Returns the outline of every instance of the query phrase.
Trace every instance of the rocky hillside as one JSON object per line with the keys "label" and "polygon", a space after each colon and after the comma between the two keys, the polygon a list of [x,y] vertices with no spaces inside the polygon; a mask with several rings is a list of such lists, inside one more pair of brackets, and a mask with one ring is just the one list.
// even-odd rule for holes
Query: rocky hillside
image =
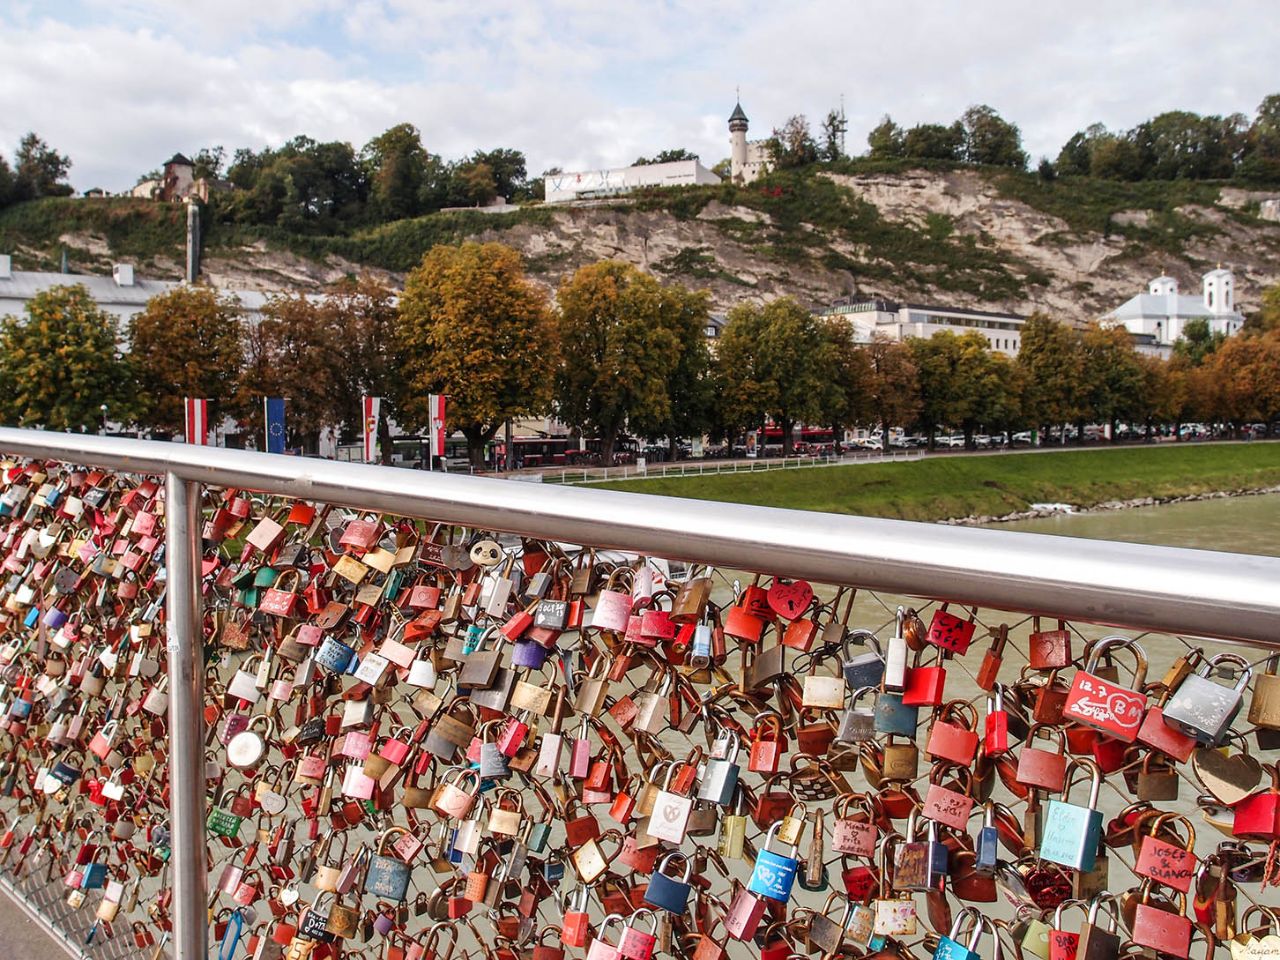
{"label": "rocky hillside", "polygon": [[[1239,301],[1248,311],[1264,287],[1280,281],[1280,225],[1258,218],[1258,201],[1274,194],[1221,184],[1150,182],[1131,184],[1076,178],[1043,183],[1033,175],[974,169],[897,169],[852,163],[774,175],[761,184],[655,191],[624,201],[604,201],[572,207],[535,207],[511,214],[439,214],[336,237],[297,236],[218,223],[212,210],[204,272],[217,284],[235,287],[314,289],[349,272],[368,268],[398,283],[431,244],[469,238],[510,243],[526,255],[531,273],[550,287],[577,267],[606,257],[628,260],[663,278],[709,289],[720,311],[742,300],[791,294],[816,307],[848,294],[1026,312],[1041,309],[1063,318],[1088,319],[1124,300],[1161,272],[1172,273],[1189,292],[1198,289],[1199,274],[1220,262],[1236,272]],[[49,200],[19,206],[0,214],[0,252],[14,251],[16,265],[51,267],[66,247],[74,271],[105,272],[113,260],[133,259],[142,274],[180,274],[183,228],[180,210],[132,200]]]}

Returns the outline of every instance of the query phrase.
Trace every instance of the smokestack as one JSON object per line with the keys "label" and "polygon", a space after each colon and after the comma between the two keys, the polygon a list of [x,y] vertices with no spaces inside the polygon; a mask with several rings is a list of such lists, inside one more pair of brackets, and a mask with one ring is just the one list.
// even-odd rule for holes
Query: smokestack
{"label": "smokestack", "polygon": [[198,205],[189,198],[186,202],[187,211],[186,283],[194,284],[199,276],[200,268],[200,229],[199,210]]}

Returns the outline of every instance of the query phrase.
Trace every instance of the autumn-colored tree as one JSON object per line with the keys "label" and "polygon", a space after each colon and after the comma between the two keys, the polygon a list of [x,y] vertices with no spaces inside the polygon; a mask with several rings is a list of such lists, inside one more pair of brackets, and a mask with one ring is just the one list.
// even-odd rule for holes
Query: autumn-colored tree
{"label": "autumn-colored tree", "polygon": [[793,299],[785,296],[764,305],[744,303],[731,310],[719,342],[717,362],[726,422],[741,428],[762,425],[767,417],[782,429],[784,456],[793,452],[793,429],[798,422],[823,422],[825,392],[833,378],[833,363],[822,323]]}
{"label": "autumn-colored tree", "polygon": [[629,424],[636,433],[646,433],[674,422],[668,382],[689,339],[690,321],[697,312],[680,296],[664,290],[653,277],[621,261],[606,261],[582,267],[562,284],[557,294],[559,341],[567,346],[561,358],[555,393],[558,417],[569,425],[600,437],[603,463],[611,464],[617,439]]}
{"label": "autumn-colored tree", "polygon": [[83,285],[53,287],[38,294],[26,303],[25,316],[0,318],[0,420],[18,426],[42,427],[53,430],[79,431],[96,429],[102,422],[104,403],[112,420],[129,422],[133,414],[127,362],[121,354],[115,318],[99,308]]}
{"label": "autumn-colored tree", "polygon": [[318,308],[318,319],[343,345],[343,363],[338,369],[336,402],[348,441],[363,437],[361,398],[366,395],[384,398],[379,425],[379,437],[383,462],[390,465],[392,452],[389,419],[395,415],[394,400],[399,395],[400,365],[395,341],[396,307],[393,291],[378,280],[368,276],[342,279],[330,289]]}
{"label": "autumn-colored tree", "polygon": [[879,424],[883,437],[888,437],[894,427],[916,422],[921,404],[917,369],[908,345],[877,333],[863,350],[870,366],[867,384],[867,399],[872,424]]}
{"label": "autumn-colored tree", "polygon": [[1232,337],[1206,364],[1204,368],[1213,387],[1213,411],[1219,418],[1232,424],[1238,430],[1242,424],[1257,422],[1266,423],[1266,434],[1271,437],[1275,420],[1280,417],[1280,334],[1268,333],[1251,337]]}
{"label": "autumn-colored tree", "polygon": [[1137,360],[1142,373],[1142,381],[1134,406],[1127,414],[1132,421],[1144,423],[1146,439],[1151,439],[1156,425],[1164,423],[1178,423],[1188,400],[1188,383],[1183,364],[1148,355],[1138,355]]}
{"label": "autumn-colored tree", "polygon": [[1263,292],[1259,310],[1246,319],[1246,330],[1259,332],[1280,331],[1280,283],[1266,288]]}
{"label": "autumn-colored tree", "polygon": [[403,367],[396,407],[407,424],[422,427],[429,421],[428,394],[448,394],[448,429],[463,431],[473,466],[483,466],[485,446],[507,419],[537,415],[549,409],[556,348],[555,329],[544,292],[526,278],[520,254],[500,243],[466,243],[459,246],[440,245],[432,248],[409,276],[399,304],[395,338]]}
{"label": "autumn-colored tree", "polygon": [[236,299],[220,296],[211,287],[183,286],[151,298],[143,311],[129,321],[130,361],[136,384],[139,421],[149,427],[178,434],[184,427],[184,397],[212,399],[216,403],[232,400],[243,356],[243,323]]}
{"label": "autumn-colored tree", "polygon": [[669,460],[677,459],[679,439],[702,436],[710,427],[715,399],[715,390],[711,372],[712,358],[705,334],[711,317],[709,294],[675,285],[660,288],[660,320],[677,338],[677,355],[675,361],[665,371],[667,402],[665,415],[650,419],[643,415],[632,418],[630,425],[637,433],[651,439],[666,438]]}
{"label": "autumn-colored tree", "polygon": [[245,356],[233,409],[242,425],[261,424],[263,397],[285,397],[287,402],[286,424],[289,444],[311,452],[317,449],[321,432],[343,422],[342,383],[351,347],[344,333],[329,323],[320,303],[301,294],[273,297],[264,308],[261,321],[248,326],[245,342]]}
{"label": "autumn-colored tree", "polygon": [[[1123,326],[1112,326],[1094,322],[1088,325],[1081,336],[1081,382],[1083,402],[1081,416],[1110,426],[1111,439],[1114,443],[1118,438],[1116,429],[1119,419],[1139,406],[1139,394],[1143,386],[1143,371],[1129,333]],[[1083,423],[1078,423],[1080,440],[1084,438]]]}
{"label": "autumn-colored tree", "polygon": [[1051,426],[1077,422],[1082,402],[1081,389],[1081,369],[1082,357],[1079,334],[1068,326],[1043,314],[1035,313],[1023,325],[1017,365],[1022,371],[1022,409],[1027,422],[1045,432]]}
{"label": "autumn-colored tree", "polygon": [[1018,386],[1013,362],[991,351],[985,337],[975,331],[958,335],[950,331],[942,331],[927,339],[913,339],[909,342],[919,375],[921,402],[920,421],[932,448],[937,427],[943,425],[961,428],[967,448],[974,448],[977,429],[984,424],[1004,426],[1018,419],[1016,393]]}

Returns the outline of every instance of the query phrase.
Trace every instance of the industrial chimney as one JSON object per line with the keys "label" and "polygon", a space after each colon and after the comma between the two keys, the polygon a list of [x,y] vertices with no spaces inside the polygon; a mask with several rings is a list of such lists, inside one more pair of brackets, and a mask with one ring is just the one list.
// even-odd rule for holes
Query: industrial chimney
{"label": "industrial chimney", "polygon": [[186,199],[187,215],[186,280],[187,284],[193,284],[197,281],[200,270],[200,231],[199,208],[192,198]]}

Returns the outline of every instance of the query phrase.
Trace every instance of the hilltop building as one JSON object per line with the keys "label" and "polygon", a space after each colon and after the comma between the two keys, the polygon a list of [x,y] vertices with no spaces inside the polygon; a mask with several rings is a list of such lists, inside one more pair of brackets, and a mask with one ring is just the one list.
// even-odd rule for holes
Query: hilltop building
{"label": "hilltop building", "polygon": [[750,183],[769,171],[772,167],[772,153],[766,140],[748,141],[746,137],[749,121],[738,101],[728,121],[729,126],[731,153],[731,181],[740,184]]}
{"label": "hilltop building", "polygon": [[1022,328],[1026,318],[1019,315],[936,305],[902,303],[879,299],[860,300],[844,299],[821,311],[821,316],[846,316],[852,325],[856,343],[868,344],[876,335],[896,341],[912,338],[927,339],[944,330],[959,334],[976,331],[986,338],[991,350],[1010,356],[1016,356],[1020,348]]}
{"label": "hilltop building", "polygon": [[1230,270],[1219,267],[1203,275],[1201,297],[1179,294],[1178,280],[1166,274],[1149,281],[1147,292],[1135,295],[1102,317],[1103,322],[1121,324],[1133,335],[1139,351],[1167,356],[1176,341],[1183,337],[1185,325],[1191,319],[1207,320],[1211,332],[1232,336],[1243,327],[1244,317],[1234,304],[1234,279]]}
{"label": "hilltop building", "polygon": [[196,178],[194,163],[181,153],[177,153],[163,165],[160,177],[142,180],[130,190],[129,195],[136,198],[158,200],[164,202],[179,202],[193,197],[207,203],[210,193],[230,191],[233,187],[229,181],[204,177]]}
{"label": "hilltop building", "polygon": [[604,198],[626,194],[644,186],[685,186],[698,184],[713,185],[722,182],[718,175],[704,167],[698,159],[682,161],[545,175],[545,203],[553,203]]}

